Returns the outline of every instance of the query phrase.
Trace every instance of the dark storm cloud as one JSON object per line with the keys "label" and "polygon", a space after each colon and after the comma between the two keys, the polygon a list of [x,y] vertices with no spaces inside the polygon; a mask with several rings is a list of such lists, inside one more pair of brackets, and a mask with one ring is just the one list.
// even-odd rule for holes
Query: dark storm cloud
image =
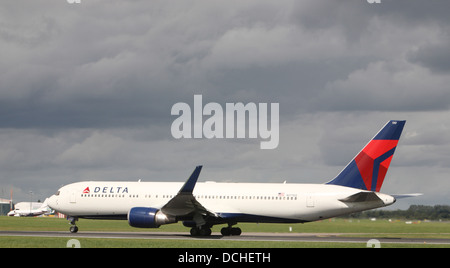
{"label": "dark storm cloud", "polygon": [[[423,1],[417,0],[384,0],[383,5],[379,5],[375,8],[381,13],[394,19],[399,19],[395,22],[402,23],[406,23],[415,25],[428,22],[435,23],[448,26],[450,19],[448,16],[448,12],[450,9],[450,4],[448,1],[436,0]],[[367,9],[371,8],[366,6]]]}
{"label": "dark storm cloud", "polygon": [[419,48],[416,52],[411,54],[410,58],[411,62],[419,63],[421,65],[429,69],[434,72],[441,73],[446,73],[450,72],[450,42],[439,44],[435,44]]}
{"label": "dark storm cloud", "polygon": [[[440,101],[449,97],[442,93],[420,105],[417,100],[423,99],[423,94],[404,90],[408,85],[386,82],[378,87],[371,78],[394,79],[406,66],[399,62],[408,55],[411,63],[418,63],[427,68],[443,70],[448,67],[445,57],[437,56],[446,51],[443,44],[439,52],[428,44],[449,29],[443,26],[448,20],[441,10],[447,6],[441,1],[387,1],[381,5],[370,5],[364,1],[331,2],[327,1],[286,1],[276,4],[268,2],[234,1],[223,7],[216,2],[194,1],[179,3],[155,2],[150,4],[139,1],[112,1],[106,6],[100,1],[84,3],[77,7],[61,3],[49,5],[39,1],[31,6],[37,9],[31,14],[22,8],[29,4],[19,1],[4,7],[1,31],[2,49],[6,55],[1,67],[0,101],[5,112],[0,124],[4,127],[112,127],[144,124],[149,125],[161,123],[170,119],[168,109],[176,102],[189,100],[194,92],[207,94],[219,102],[240,99],[244,101],[271,99],[285,104],[287,117],[303,111],[357,109],[410,110],[445,109],[446,105]],[[412,100],[406,99],[403,105],[397,105],[383,98],[387,86],[392,92],[413,95]],[[364,84],[353,81],[358,75],[368,81]],[[425,26],[419,27],[417,21],[426,22]],[[353,99],[353,104],[346,103],[345,99]],[[371,99],[373,104],[364,100]]]}
{"label": "dark storm cloud", "polygon": [[[74,10],[68,4],[51,6],[47,9],[36,7],[36,11],[31,14],[17,6],[29,4],[21,2],[8,6],[18,14],[17,25],[13,27],[2,26],[2,49],[6,55],[2,68],[0,98],[5,113],[1,125],[5,127],[101,127],[159,123],[161,118],[168,118],[171,103],[178,101],[169,93],[182,88],[182,82],[174,78],[171,40],[163,37],[178,36],[164,31],[164,20],[154,26],[147,9],[135,10],[133,4],[111,3],[104,11],[99,2]],[[13,18],[9,18],[6,25],[12,24]],[[174,37],[173,43],[181,46]],[[162,29],[154,29],[161,25]]]}

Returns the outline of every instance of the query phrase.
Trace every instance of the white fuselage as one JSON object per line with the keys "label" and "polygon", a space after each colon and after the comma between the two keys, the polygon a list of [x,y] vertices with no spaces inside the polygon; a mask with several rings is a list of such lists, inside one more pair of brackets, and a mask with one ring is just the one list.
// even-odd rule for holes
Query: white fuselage
{"label": "white fuselage", "polygon": [[[205,208],[219,215],[229,214],[242,215],[251,215],[250,219],[242,221],[273,222],[301,222],[314,221],[365,210],[386,206],[395,202],[395,198],[387,194],[376,193],[380,200],[364,202],[348,202],[338,201],[361,192],[361,190],[342,186],[322,184],[286,184],[264,183],[223,183],[207,182],[196,184],[193,195]],[[145,207],[160,208],[175,196],[184,183],[179,182],[128,182],[89,181],[75,183],[62,187],[57,194],[48,199],[48,203],[51,208],[68,216],[92,218],[111,218],[126,219],[128,213],[132,207]]]}

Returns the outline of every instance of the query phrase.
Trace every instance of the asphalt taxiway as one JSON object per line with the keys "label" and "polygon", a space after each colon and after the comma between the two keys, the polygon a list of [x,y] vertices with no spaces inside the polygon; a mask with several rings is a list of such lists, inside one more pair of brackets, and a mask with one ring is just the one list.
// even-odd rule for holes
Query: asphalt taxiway
{"label": "asphalt taxiway", "polygon": [[[54,231],[0,231],[0,236],[42,237],[56,237],[79,238],[102,238],[106,239],[110,238],[121,239],[161,239],[196,240],[254,241],[310,242],[349,243],[366,243],[372,238],[368,237],[349,237],[339,233],[319,233],[315,234],[309,233],[244,233],[240,236],[223,236],[218,233],[214,233],[210,236],[206,237],[191,237],[188,233],[174,232],[81,232],[74,234],[68,232]],[[375,239],[381,243],[419,244],[439,244],[450,245],[450,239],[422,238],[382,238],[378,237]]]}

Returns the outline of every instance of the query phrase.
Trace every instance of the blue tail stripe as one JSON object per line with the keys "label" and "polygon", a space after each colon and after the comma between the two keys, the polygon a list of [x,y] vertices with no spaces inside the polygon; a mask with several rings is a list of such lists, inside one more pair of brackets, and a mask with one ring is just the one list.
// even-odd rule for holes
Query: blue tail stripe
{"label": "blue tail stripe", "polygon": [[404,126],[406,122],[406,121],[391,120],[391,121],[387,123],[385,127],[375,136],[373,140],[399,140],[400,137]]}
{"label": "blue tail stripe", "polygon": [[367,190],[367,188],[361,175],[359,171],[356,163],[353,159],[344,170],[334,179],[326,184],[339,185],[354,188],[365,190]]}
{"label": "blue tail stripe", "polygon": [[393,155],[395,151],[396,147],[393,148],[381,156],[374,160],[373,173],[371,187],[370,191],[375,191],[378,180],[378,176],[379,170],[381,163]]}

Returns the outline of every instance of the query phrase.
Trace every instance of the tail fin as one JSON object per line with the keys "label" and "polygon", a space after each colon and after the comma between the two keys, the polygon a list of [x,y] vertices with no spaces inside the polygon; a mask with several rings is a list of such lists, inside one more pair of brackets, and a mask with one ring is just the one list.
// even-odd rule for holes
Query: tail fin
{"label": "tail fin", "polygon": [[338,176],[326,184],[345,186],[359,189],[379,192],[392,159],[406,121],[398,121],[392,120],[387,123],[378,133],[362,150],[338,175]]}

